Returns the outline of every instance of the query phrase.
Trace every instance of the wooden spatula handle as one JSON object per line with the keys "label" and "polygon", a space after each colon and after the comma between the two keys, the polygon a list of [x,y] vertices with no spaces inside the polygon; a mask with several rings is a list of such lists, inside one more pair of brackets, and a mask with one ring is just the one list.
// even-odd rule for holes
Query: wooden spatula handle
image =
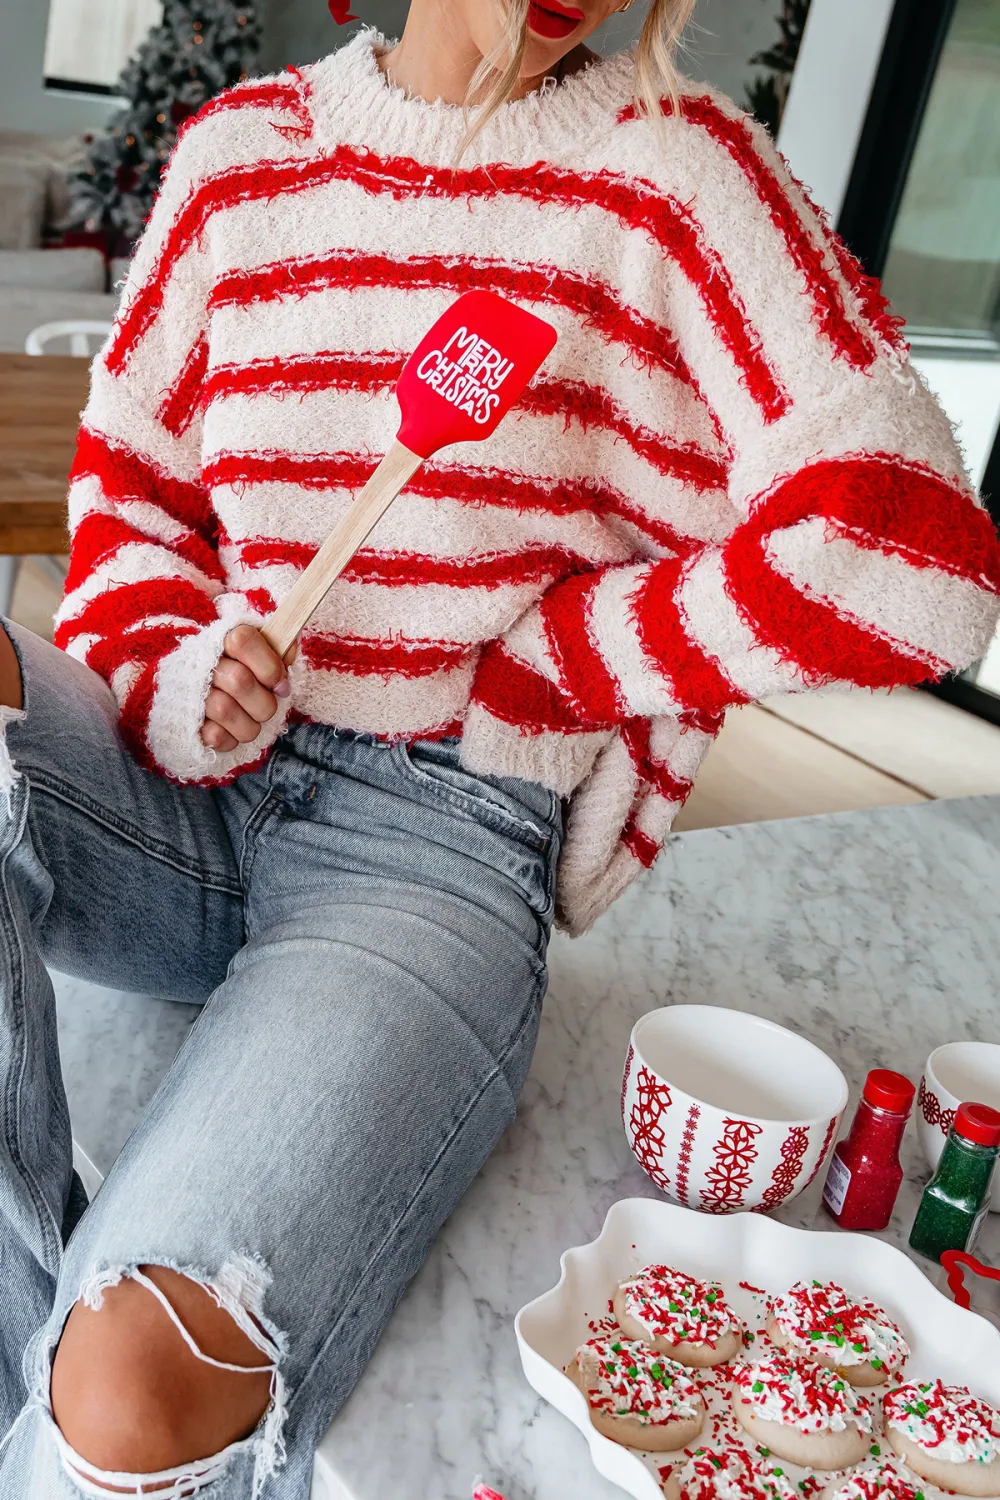
{"label": "wooden spatula handle", "polygon": [[262,633],[280,657],[284,656],[342,571],[364,542],[388,507],[425,459],[395,440],[359,495],[262,629]]}

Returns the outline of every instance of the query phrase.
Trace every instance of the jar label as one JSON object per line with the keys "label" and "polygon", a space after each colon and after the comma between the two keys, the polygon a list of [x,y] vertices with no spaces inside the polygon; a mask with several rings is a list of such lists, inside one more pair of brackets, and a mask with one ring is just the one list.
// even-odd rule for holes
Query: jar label
{"label": "jar label", "polygon": [[831,1160],[823,1194],[824,1201],[835,1215],[839,1215],[843,1210],[853,1174],[836,1153]]}
{"label": "jar label", "polygon": [[973,1221],[964,1249],[966,1253],[971,1254],[977,1243],[990,1206],[990,1199],[989,1195]]}

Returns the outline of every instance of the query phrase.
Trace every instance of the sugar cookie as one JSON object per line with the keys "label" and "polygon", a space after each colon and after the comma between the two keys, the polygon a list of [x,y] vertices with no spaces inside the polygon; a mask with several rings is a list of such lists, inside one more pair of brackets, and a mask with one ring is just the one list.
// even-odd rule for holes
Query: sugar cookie
{"label": "sugar cookie", "polygon": [[922,1493],[894,1463],[882,1463],[866,1469],[859,1470],[845,1477],[839,1477],[832,1480],[820,1494],[819,1500],[923,1500]]}
{"label": "sugar cookie", "polygon": [[965,1387],[947,1386],[939,1380],[932,1382],[912,1382],[887,1392],[883,1404],[886,1437],[896,1453],[917,1475],[940,1487],[968,1497],[1000,1497],[1000,1413],[986,1401],[973,1396]]}
{"label": "sugar cookie", "polygon": [[733,1366],[733,1414],[755,1444],[794,1464],[825,1470],[838,1470],[858,1464],[868,1453],[872,1422],[870,1406],[840,1374],[805,1358],[777,1350],[764,1357]]}
{"label": "sugar cookie", "polygon": [[779,1470],[771,1471],[763,1468],[742,1445],[730,1442],[716,1446],[699,1447],[683,1465],[675,1466],[664,1486],[664,1500],[801,1500],[793,1482]]}
{"label": "sugar cookie", "polygon": [[582,1345],[566,1372],[587,1398],[592,1424],[605,1436],[622,1445],[647,1451],[667,1451],[681,1448],[698,1438],[707,1412],[699,1388],[687,1369],[659,1354],[647,1344],[603,1334]]}
{"label": "sugar cookie", "polygon": [[877,1304],[869,1299],[851,1297],[835,1283],[799,1282],[786,1292],[768,1301],[765,1329],[775,1346],[805,1355],[842,1374],[852,1385],[871,1388],[899,1375],[910,1351],[900,1329]]}
{"label": "sugar cookie", "polygon": [[613,1298],[613,1312],[627,1338],[643,1341],[672,1359],[692,1367],[705,1368],[732,1360],[742,1347],[744,1325],[728,1305],[720,1283],[702,1281],[663,1265],[652,1265],[620,1284]]}

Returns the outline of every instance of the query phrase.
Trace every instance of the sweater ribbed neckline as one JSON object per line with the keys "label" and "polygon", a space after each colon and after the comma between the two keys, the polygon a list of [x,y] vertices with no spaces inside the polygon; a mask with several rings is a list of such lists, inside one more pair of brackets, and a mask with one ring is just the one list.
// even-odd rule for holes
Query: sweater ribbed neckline
{"label": "sweater ribbed neckline", "polygon": [[[366,145],[379,152],[402,152],[423,159],[446,162],[455,151],[476,111],[465,113],[460,105],[414,97],[392,83],[378,66],[377,57],[396,44],[375,28],[365,27],[343,46],[306,70],[312,89],[310,101],[320,136]],[[612,128],[618,111],[631,100],[634,86],[634,52],[627,51],[597,60],[557,83],[548,82],[524,97],[502,105],[464,156],[463,164],[492,160],[523,161],[576,155],[588,140]]]}

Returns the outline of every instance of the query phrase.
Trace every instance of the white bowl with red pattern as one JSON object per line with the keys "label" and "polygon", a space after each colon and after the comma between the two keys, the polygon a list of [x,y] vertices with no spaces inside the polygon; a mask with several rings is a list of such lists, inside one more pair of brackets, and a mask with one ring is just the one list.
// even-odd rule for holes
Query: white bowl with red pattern
{"label": "white bowl with red pattern", "polygon": [[633,1026],[620,1095],[622,1119],[630,1149],[649,1177],[669,1198],[683,1206],[714,1214],[776,1209],[809,1187],[826,1160],[848,1100],[848,1085],[839,1067],[810,1041],[762,1017],[750,1013],[707,1005],[679,1005],[650,1011]]}
{"label": "white bowl with red pattern", "polygon": [[[1000,1331],[983,1318],[946,1298],[903,1251],[869,1235],[795,1229],[756,1213],[714,1218],[647,1197],[614,1203],[596,1241],[563,1252],[559,1283],[519,1311],[514,1324],[524,1373],[532,1387],[584,1435],[597,1471],[637,1500],[664,1500],[659,1471],[665,1462],[683,1462],[691,1449],[675,1454],[640,1455],[602,1436],[591,1423],[586,1397],[564,1372],[579,1347],[593,1336],[593,1325],[608,1314],[608,1302],[617,1284],[651,1264],[665,1264],[700,1279],[721,1281],[728,1303],[756,1334],[760,1350],[768,1297],[785,1291],[799,1281],[835,1282],[853,1296],[873,1298],[899,1326],[912,1352],[902,1375],[906,1381],[940,1378],[949,1384],[968,1386],[973,1394],[1000,1407]],[[541,1417],[533,1423],[531,1440],[537,1451],[544,1451],[550,1494],[572,1493],[559,1479],[578,1470],[577,1435]],[[713,1422],[727,1421],[729,1382],[720,1373],[718,1396],[708,1395],[709,1423],[690,1448],[712,1440]],[[806,1473],[786,1463],[785,1471],[796,1484]]]}
{"label": "white bowl with red pattern", "polygon": [[[961,1103],[976,1102],[1000,1109],[1000,1045],[982,1042],[954,1042],[938,1047],[929,1055],[918,1089],[916,1111],[916,1126],[919,1142],[931,1171],[936,1169],[957,1110]],[[994,1172],[991,1211],[1000,1213],[1000,1167]]]}

